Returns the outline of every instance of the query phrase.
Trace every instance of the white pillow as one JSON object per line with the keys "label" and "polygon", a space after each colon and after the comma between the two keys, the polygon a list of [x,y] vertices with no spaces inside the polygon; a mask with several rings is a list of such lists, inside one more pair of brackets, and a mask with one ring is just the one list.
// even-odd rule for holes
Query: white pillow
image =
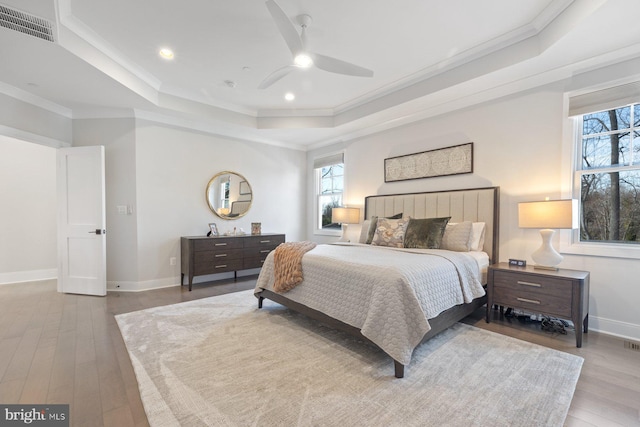
{"label": "white pillow", "polygon": [[471,221],[465,221],[461,223],[448,223],[445,229],[440,247],[440,249],[463,252],[469,252],[471,247],[472,225]]}
{"label": "white pillow", "polygon": [[461,229],[456,228],[458,225],[470,221],[466,221],[462,223],[448,223],[443,238],[444,243],[444,236],[447,236],[447,240],[449,241],[448,246],[456,248],[454,249],[450,249],[442,247],[440,248],[443,249],[462,251],[483,251],[485,236],[486,222],[473,222],[471,228],[468,245],[470,249],[464,249],[468,246],[463,243],[464,239],[464,235],[467,231],[468,225]]}
{"label": "white pillow", "polygon": [[486,224],[483,222],[474,222],[472,225],[471,248],[469,249],[472,251],[483,251],[484,242],[485,238],[485,234]]}
{"label": "white pillow", "polygon": [[366,243],[366,242],[371,224],[371,220],[365,220],[362,225],[362,226],[358,243]]}

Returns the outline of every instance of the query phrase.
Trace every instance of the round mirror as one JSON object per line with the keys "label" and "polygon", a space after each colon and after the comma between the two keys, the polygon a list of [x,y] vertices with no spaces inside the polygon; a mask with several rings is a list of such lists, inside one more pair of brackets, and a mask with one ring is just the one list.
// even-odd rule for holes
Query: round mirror
{"label": "round mirror", "polygon": [[252,199],[252,190],[250,185],[246,179],[241,175],[237,173],[228,171],[224,171],[217,174],[210,180],[206,188],[206,199],[209,206],[213,213],[223,219],[233,220],[241,217],[245,215],[251,207]]}

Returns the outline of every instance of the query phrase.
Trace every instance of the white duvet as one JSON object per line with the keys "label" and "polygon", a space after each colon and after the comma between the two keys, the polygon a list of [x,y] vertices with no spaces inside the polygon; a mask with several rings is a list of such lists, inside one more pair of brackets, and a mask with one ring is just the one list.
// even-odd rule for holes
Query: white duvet
{"label": "white duvet", "polygon": [[[485,294],[481,281],[481,273],[477,261],[466,253],[439,250],[399,249],[359,244],[331,245],[319,245],[304,256],[302,262],[304,281],[295,288],[284,294],[287,298],[319,311],[361,330],[362,334],[403,365],[409,364],[413,350],[431,328],[427,320],[456,305],[469,302]],[[272,290],[274,279],[273,251],[267,258],[258,278],[255,291],[266,289]]]}

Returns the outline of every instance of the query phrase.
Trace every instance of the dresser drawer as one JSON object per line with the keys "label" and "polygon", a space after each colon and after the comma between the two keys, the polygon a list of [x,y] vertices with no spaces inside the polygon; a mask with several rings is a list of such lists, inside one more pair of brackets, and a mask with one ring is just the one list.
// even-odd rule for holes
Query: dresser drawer
{"label": "dresser drawer", "polygon": [[270,247],[253,247],[245,248],[244,251],[245,257],[261,257],[266,258],[266,257],[271,251],[275,250],[276,246],[272,246]]}
{"label": "dresser drawer", "polygon": [[249,269],[258,268],[262,268],[266,258],[266,253],[264,256],[250,257],[245,258],[244,261],[244,267],[242,268]]}
{"label": "dresser drawer", "polygon": [[244,247],[240,239],[232,238],[209,238],[207,239],[201,239],[194,241],[193,246],[195,252],[202,251],[224,249],[235,249]]}
{"label": "dresser drawer", "polygon": [[526,292],[530,294],[536,294],[548,296],[554,296],[560,298],[564,298],[570,301],[571,299],[573,284],[571,280],[548,277],[541,278],[537,276],[513,272],[501,271],[495,271],[493,283],[495,292],[502,288],[513,290],[515,292]]}
{"label": "dresser drawer", "polygon": [[211,262],[198,264],[194,264],[194,275],[199,275],[212,274],[224,272],[240,270],[244,268],[243,265],[243,261],[242,257],[237,259],[227,260],[220,260],[215,262]]}
{"label": "dresser drawer", "polygon": [[201,251],[194,253],[194,263],[196,266],[201,264],[216,263],[222,262],[235,259],[241,259],[243,256],[243,249],[234,249],[222,248],[217,250]]}
{"label": "dresser drawer", "polygon": [[245,248],[257,248],[261,247],[274,248],[285,241],[285,235],[268,235],[262,236],[258,235],[256,236],[246,237],[244,245]]}

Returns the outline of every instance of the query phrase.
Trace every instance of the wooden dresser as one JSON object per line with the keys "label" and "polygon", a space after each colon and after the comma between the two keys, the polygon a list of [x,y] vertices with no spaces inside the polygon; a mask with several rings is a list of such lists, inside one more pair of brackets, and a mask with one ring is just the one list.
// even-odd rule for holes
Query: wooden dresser
{"label": "wooden dresser", "polygon": [[233,271],[236,278],[238,270],[261,268],[266,256],[280,244],[285,241],[285,234],[262,234],[258,235],[228,236],[212,237],[201,236],[181,237],[181,285],[184,284],[184,275],[188,276],[189,291],[192,291],[193,276],[213,274]]}
{"label": "wooden dresser", "polygon": [[487,282],[487,305],[486,322],[490,323],[490,311],[494,303],[503,307],[518,308],[534,314],[541,314],[570,320],[574,323],[577,347],[582,347],[582,334],[588,332],[589,290],[589,272],[576,270],[562,269],[555,271],[539,270],[529,266],[525,267],[513,267],[504,262],[489,266]]}

